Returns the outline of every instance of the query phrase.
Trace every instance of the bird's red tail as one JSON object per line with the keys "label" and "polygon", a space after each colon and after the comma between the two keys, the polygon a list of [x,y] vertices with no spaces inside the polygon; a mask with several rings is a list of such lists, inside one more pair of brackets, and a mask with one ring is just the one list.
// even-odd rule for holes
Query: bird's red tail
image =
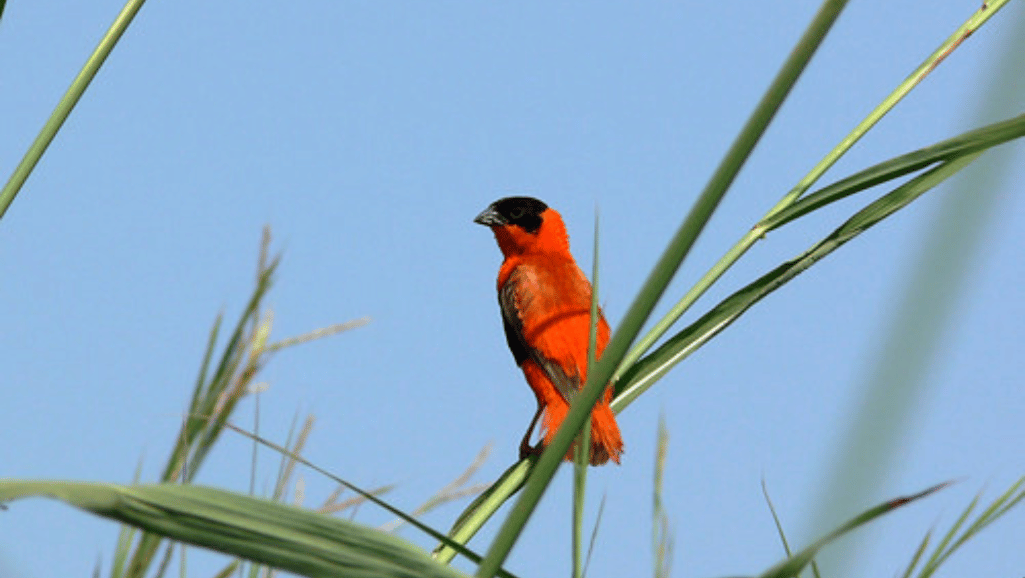
{"label": "bird's red tail", "polygon": [[[609,387],[603,397],[598,402],[592,412],[591,421],[591,433],[589,459],[590,465],[602,465],[611,460],[619,465],[624,445],[614,414],[609,406],[613,389]],[[568,405],[560,399],[547,404],[542,424],[544,435],[543,446],[548,447],[568,413]],[[571,447],[565,458],[569,462],[574,458],[575,445]]]}

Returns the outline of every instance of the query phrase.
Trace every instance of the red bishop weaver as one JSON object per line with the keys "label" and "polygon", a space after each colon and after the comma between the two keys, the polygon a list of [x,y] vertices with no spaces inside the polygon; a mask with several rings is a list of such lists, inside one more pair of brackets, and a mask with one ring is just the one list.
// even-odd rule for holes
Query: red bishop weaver
{"label": "red bishop weaver", "polygon": [[[568,235],[560,214],[540,200],[529,197],[507,197],[494,202],[475,218],[474,222],[490,227],[504,258],[497,279],[498,298],[507,341],[514,358],[536,396],[538,408],[520,445],[521,458],[539,451],[550,444],[569,409],[568,402],[586,381],[588,340],[592,286],[570,253]],[[613,392],[610,384],[594,407],[591,418],[590,465],[602,465],[611,460],[619,464],[623,451],[623,441],[614,415],[609,405]],[[610,328],[603,315],[599,311],[596,350],[599,359],[610,339]],[[542,439],[535,448],[528,444],[534,428],[542,414]],[[572,447],[565,459],[573,460]]]}

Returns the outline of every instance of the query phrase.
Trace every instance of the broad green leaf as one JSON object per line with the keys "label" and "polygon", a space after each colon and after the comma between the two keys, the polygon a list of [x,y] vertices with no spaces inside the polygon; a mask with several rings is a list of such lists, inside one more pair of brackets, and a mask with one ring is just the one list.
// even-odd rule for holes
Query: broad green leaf
{"label": "broad green leaf", "polygon": [[166,484],[127,486],[108,484],[44,481],[1,481],[0,502],[35,496],[52,497],[95,514],[135,526],[171,539],[214,550],[309,577],[390,578],[455,578],[464,575],[434,560],[423,550],[393,535],[349,521],[293,506],[208,487]]}

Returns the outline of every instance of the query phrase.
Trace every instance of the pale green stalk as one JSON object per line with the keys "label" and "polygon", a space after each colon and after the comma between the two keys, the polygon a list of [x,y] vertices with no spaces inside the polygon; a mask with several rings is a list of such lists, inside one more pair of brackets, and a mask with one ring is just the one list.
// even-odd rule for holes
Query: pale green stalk
{"label": "pale green stalk", "polygon": [[626,370],[645,354],[694,303],[752,246],[765,235],[764,221],[793,204],[840,158],[956,48],[1010,0],[997,0],[981,8],[942,43],[938,48],[862,121],[774,206],[763,217],[756,226],[751,229],[712,266],[627,354],[613,378],[617,382]]}
{"label": "pale green stalk", "polygon": [[652,539],[654,578],[669,578],[671,574],[672,554],[674,544],[668,514],[663,502],[664,488],[664,477],[669,437],[664,415],[660,415],[659,419],[653,480],[652,529]]}
{"label": "pale green stalk", "polygon": [[[462,545],[466,544],[503,504],[522,488],[533,469],[537,457],[531,456],[512,465],[485,491],[468,506],[454,524],[448,535],[449,540],[453,543]],[[443,540],[433,552],[435,559],[447,564],[454,558],[458,551]]]}
{"label": "pale green stalk", "polygon": [[128,0],[117,17],[70,86],[32,144],[0,193],[0,218],[2,218],[38,162],[114,47],[146,0]]}
{"label": "pale green stalk", "polygon": [[[573,578],[582,578],[584,565],[582,553],[583,519],[587,475],[590,453],[590,419],[587,419],[580,434],[574,464],[573,500],[572,523],[572,574]],[[599,308],[598,309],[599,245],[599,215],[596,207],[595,216],[592,273],[592,290],[590,306],[587,360],[587,373],[589,374],[595,365],[597,356],[596,352]]]}
{"label": "pale green stalk", "polygon": [[[900,464],[901,451],[913,430],[912,425],[934,388],[929,375],[944,338],[959,329],[954,322],[959,299],[974,283],[973,268],[985,254],[985,239],[1002,203],[1012,199],[1005,192],[1016,185],[1006,182],[1012,168],[1022,162],[1011,146],[990,151],[957,182],[925,226],[921,248],[904,270],[901,294],[893,301],[891,314],[883,316],[888,321],[875,340],[877,350],[865,356],[864,368],[853,388],[859,395],[853,400],[850,418],[839,433],[840,440],[810,512],[816,512],[808,522],[810,532],[823,528],[882,491],[892,469]],[[1020,21],[995,65],[993,80],[979,87],[974,117],[981,120],[998,115],[1020,113],[1023,95],[1015,82],[1025,76],[1025,62],[1020,53],[1025,34],[1025,22]],[[841,574],[856,562],[862,542],[856,538],[842,551],[832,552],[824,562]],[[995,11],[1002,3],[991,3],[987,11]]]}

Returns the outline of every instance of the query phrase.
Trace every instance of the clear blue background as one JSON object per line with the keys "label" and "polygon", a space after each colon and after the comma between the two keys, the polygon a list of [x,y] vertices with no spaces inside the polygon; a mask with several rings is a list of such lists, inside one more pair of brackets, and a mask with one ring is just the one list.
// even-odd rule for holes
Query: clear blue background
{"label": "clear blue background", "polygon": [[[410,510],[464,469],[484,444],[496,449],[476,479],[490,482],[510,464],[535,402],[505,346],[493,290],[500,255],[489,232],[470,221],[488,202],[511,193],[539,196],[564,214],[580,262],[590,263],[594,206],[601,210],[602,300],[614,325],[817,6],[815,2],[557,3],[161,2],[146,4],[0,225],[0,347],[4,391],[0,406],[0,476],[128,482],[142,457],[144,479],[154,479],[180,423],[212,320],[220,310],[234,319],[251,289],[260,229],[269,223],[284,258],[271,297],[277,339],[364,315],[374,318],[366,328],[281,353],[265,370],[260,431],[282,441],[297,411],[318,417],[307,457],[364,488],[393,482],[392,503]],[[665,497],[675,535],[674,576],[754,575],[783,556],[760,486],[763,477],[794,542],[806,544],[815,505],[887,323],[946,186],[849,244],[764,302],[675,370],[620,417],[628,449],[622,466],[592,469],[590,515],[607,499],[589,576],[643,576],[651,572],[650,497],[657,421],[664,413],[671,434]],[[900,445],[899,463],[867,505],[953,478],[961,483],[872,525],[853,576],[891,576],[902,568],[929,527],[946,528],[980,488],[990,500],[1025,472],[1022,382],[1023,308],[1023,146],[1016,144],[1016,168],[1000,198],[928,378],[928,388]],[[936,2],[853,2],[823,46],[693,252],[671,294],[676,297],[979,5],[977,1]],[[8,175],[121,5],[118,0],[91,2],[9,2],[0,27],[0,174]],[[828,179],[971,129],[997,59],[1025,12],[1018,1],[972,37],[829,174]],[[90,575],[98,559],[107,571],[118,526],[51,501],[31,499],[0,513],[0,575],[21,578]],[[567,576],[569,566],[569,469],[563,467],[506,566],[520,576]],[[862,201],[854,200],[767,237],[700,303],[695,313],[822,237]],[[1023,576],[1025,512],[1019,508],[952,558],[943,576]],[[199,480],[244,491],[249,481],[249,442],[228,434]],[[189,576],[210,576],[222,561],[193,549]],[[459,502],[425,516],[435,527],[446,530],[465,504]],[[308,503],[319,503],[331,486],[306,472]],[[276,456],[264,452],[256,487],[270,487]],[[364,506],[357,519],[375,525],[391,518]],[[470,546],[484,550],[498,523],[493,521]],[[1025,108],[1024,89],[1008,96],[1018,114]],[[407,529],[402,535],[428,548],[434,543]]]}

